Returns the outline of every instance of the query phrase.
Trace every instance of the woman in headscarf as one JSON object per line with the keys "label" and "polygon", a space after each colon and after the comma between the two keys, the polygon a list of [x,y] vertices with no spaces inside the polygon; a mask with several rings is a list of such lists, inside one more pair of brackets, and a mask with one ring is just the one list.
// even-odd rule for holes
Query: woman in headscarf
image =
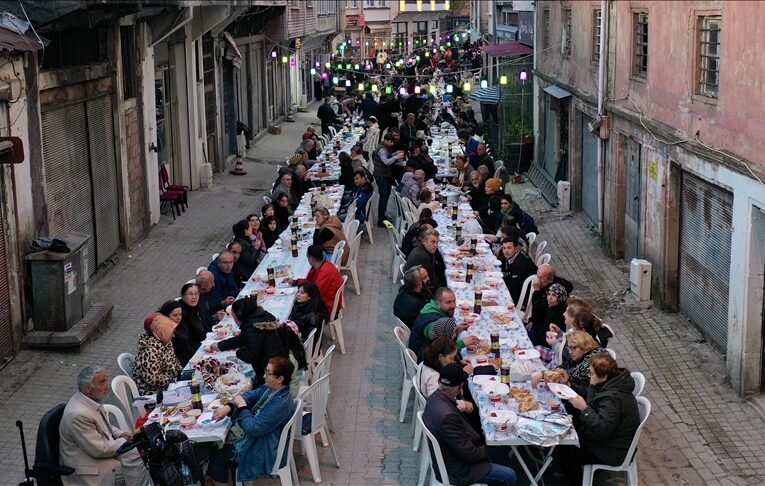
{"label": "woman in headscarf", "polygon": [[545,328],[549,329],[551,324],[555,324],[560,329],[565,331],[566,327],[565,319],[564,315],[567,307],[568,293],[564,286],[558,283],[553,283],[548,290],[547,295],[548,311],[545,320]]}
{"label": "woman in headscarf", "polygon": [[175,381],[182,367],[175,353],[172,340],[176,328],[178,324],[171,319],[159,313],[153,313],[144,323],[144,327],[148,331],[139,337],[133,372],[133,378],[141,395],[153,394],[160,390],[165,390],[169,384]]}

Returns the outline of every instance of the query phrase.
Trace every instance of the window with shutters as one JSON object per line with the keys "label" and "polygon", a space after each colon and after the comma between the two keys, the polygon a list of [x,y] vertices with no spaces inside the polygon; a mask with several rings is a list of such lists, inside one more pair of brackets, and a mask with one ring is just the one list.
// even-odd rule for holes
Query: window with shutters
{"label": "window with shutters", "polygon": [[543,48],[548,48],[550,44],[550,9],[544,9],[543,12]]}
{"label": "window with shutters", "polygon": [[592,18],[592,52],[591,58],[593,63],[598,63],[600,59],[601,35],[601,15],[602,13],[600,9],[598,9],[593,11]]}
{"label": "window with shutters", "polygon": [[711,98],[718,98],[719,90],[720,56],[721,16],[717,15],[713,16],[702,16],[698,18],[698,33],[697,82],[696,90],[695,94]]}
{"label": "window with shutters", "polygon": [[563,25],[562,32],[563,34],[562,51],[564,59],[569,59],[571,51],[571,37],[572,10],[569,8],[563,10]]}
{"label": "window with shutters", "polygon": [[647,77],[648,63],[648,13],[644,12],[635,12],[633,16],[634,33],[633,38],[634,60],[632,71],[633,76],[645,79]]}

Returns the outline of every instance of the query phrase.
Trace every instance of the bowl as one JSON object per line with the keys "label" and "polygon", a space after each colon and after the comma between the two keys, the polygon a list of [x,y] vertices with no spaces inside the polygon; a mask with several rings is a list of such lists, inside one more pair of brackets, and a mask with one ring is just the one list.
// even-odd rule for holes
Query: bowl
{"label": "bowl", "polygon": [[185,417],[181,418],[180,423],[182,429],[187,430],[194,428],[194,427],[196,423],[196,417]]}
{"label": "bowl", "polygon": [[190,400],[186,400],[182,402],[180,402],[177,406],[177,411],[183,414],[187,412],[192,409],[192,404]]}
{"label": "bowl", "polygon": [[193,417],[195,418],[202,414],[201,410],[197,409],[192,409],[183,413],[183,417]]}

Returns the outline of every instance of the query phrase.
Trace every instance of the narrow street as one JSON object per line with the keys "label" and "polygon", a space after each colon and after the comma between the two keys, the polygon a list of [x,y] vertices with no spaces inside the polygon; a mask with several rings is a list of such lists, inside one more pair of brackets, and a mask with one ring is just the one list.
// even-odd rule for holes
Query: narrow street
{"label": "narrow street", "polygon": [[[702,342],[683,317],[625,303],[623,297],[629,281],[626,263],[609,261],[579,216],[560,216],[528,183],[510,188],[520,205],[535,217],[559,273],[573,282],[576,294],[592,301],[598,314],[616,330],[613,346],[620,365],[643,372],[647,378],[646,394],[654,408],[641,441],[638,458],[642,485],[725,485],[762,484],[765,479],[765,422],[749,402],[739,399],[725,381],[723,358]],[[190,209],[174,222],[166,216],[134,252],[120,254],[114,268],[93,285],[93,302],[112,302],[115,306],[111,324],[79,353],[24,350],[0,372],[0,391],[6,398],[0,406],[0,485],[18,484],[23,475],[23,460],[14,421],[24,420],[28,448],[33,456],[37,423],[41,415],[55,404],[65,402],[76,389],[76,375],[85,364],[104,365],[112,375],[118,373],[115,356],[124,351],[134,352],[144,315],[178,294],[181,285],[229,239],[231,222],[262,206],[262,197],[277,171],[273,164],[258,161],[283,161],[307,125],[315,119],[315,106],[307,113],[298,113],[296,124],[283,123],[281,136],[267,135],[250,150],[246,176],[216,175],[213,188],[190,193]],[[348,353],[333,360],[331,404],[334,434],[341,467],[335,469],[329,449],[319,448],[323,483],[337,485],[385,484],[416,484],[418,457],[412,450],[411,406],[404,424],[397,422],[400,394],[400,361],[392,330],[391,308],[396,291],[389,274],[390,250],[386,232],[376,228],[374,247],[364,238],[361,252],[362,296],[349,291],[344,323]],[[298,455],[299,476],[304,484],[312,482],[306,459]]]}

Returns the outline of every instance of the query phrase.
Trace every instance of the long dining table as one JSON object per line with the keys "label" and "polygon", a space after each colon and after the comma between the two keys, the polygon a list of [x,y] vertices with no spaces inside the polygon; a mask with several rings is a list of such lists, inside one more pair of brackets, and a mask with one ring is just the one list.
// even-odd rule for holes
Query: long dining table
{"label": "long dining table", "polygon": [[[469,378],[468,385],[478,408],[487,446],[509,446],[532,484],[537,485],[552,460],[556,445],[580,445],[577,434],[561,400],[543,386],[533,387],[528,376],[510,372],[513,368],[527,370],[544,370],[544,366],[530,340],[520,314],[503,280],[499,261],[482,235],[462,235],[458,243],[457,233],[467,221],[476,217],[466,200],[461,197],[459,202],[450,203],[433,212],[440,236],[439,248],[445,260],[447,286],[455,292],[457,304],[455,321],[470,325],[459,337],[475,336],[479,338],[479,345],[463,348],[463,357],[469,359],[474,366],[494,364],[497,375],[474,375]],[[521,412],[520,398],[525,395],[533,397],[537,407]],[[534,459],[538,466],[536,473],[532,472],[520,450],[525,448],[528,456]],[[498,341],[499,356],[491,360],[492,344],[492,333]],[[534,447],[542,448],[541,457],[534,457]],[[456,191],[455,187],[447,186],[446,191]]]}

